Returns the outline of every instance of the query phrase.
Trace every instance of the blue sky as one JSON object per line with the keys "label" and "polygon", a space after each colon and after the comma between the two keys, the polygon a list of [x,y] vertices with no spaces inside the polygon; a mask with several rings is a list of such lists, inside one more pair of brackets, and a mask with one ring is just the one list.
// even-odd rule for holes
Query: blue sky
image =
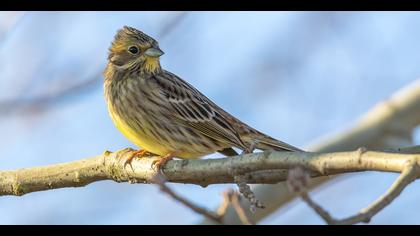
{"label": "blue sky", "polygon": [[[51,108],[23,113],[0,115],[0,170],[15,169],[76,160],[99,154],[106,150],[115,150],[134,146],[117,131],[107,114],[102,88],[101,72],[105,66],[108,48],[115,32],[124,25],[135,27],[156,38],[165,54],[160,61],[164,68],[184,78],[225,109],[250,125],[274,137],[303,148],[320,137],[344,128],[377,103],[398,89],[420,77],[419,57],[420,53],[420,14],[416,12],[157,12],[30,12],[24,13],[2,12],[0,18],[0,100],[19,98],[28,101],[40,95],[53,94],[61,88],[90,79],[97,79],[89,88],[59,101]],[[157,187],[150,185],[117,184],[109,180],[76,189],[70,188],[29,194],[22,197],[0,197],[0,224],[191,224],[202,218],[160,192]],[[343,179],[313,192],[314,198],[326,207],[334,216],[343,217],[358,211],[384,192],[397,175],[381,173],[361,173],[347,176]],[[416,181],[407,188],[399,198],[372,220],[372,224],[403,223],[419,224],[420,212],[415,206],[420,195]],[[289,206],[276,212],[261,223],[267,224],[319,224],[324,222],[304,204],[297,200]],[[174,190],[203,206],[214,208],[220,203],[222,191],[233,185],[213,185],[206,188],[183,184],[171,184]],[[184,15],[177,24],[162,34],[162,29],[180,14]]]}

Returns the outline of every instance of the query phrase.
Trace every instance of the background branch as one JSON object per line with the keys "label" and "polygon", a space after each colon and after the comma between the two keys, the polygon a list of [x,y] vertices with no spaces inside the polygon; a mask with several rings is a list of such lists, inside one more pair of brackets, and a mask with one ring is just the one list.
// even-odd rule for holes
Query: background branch
{"label": "background branch", "polygon": [[[394,148],[412,145],[412,132],[420,123],[420,78],[400,90],[388,99],[379,103],[363,116],[353,125],[342,131],[328,136],[309,146],[306,150],[321,152],[329,152],[341,150],[353,150],[359,147],[365,147],[371,149],[385,149]],[[280,183],[274,186],[266,185],[262,185],[256,186],[253,190],[259,200],[265,203],[266,209],[262,210],[258,210],[251,216],[253,221],[257,222],[269,215],[292,200],[299,195],[289,190],[286,183]],[[228,208],[225,218],[225,222],[229,224],[241,224],[241,220],[238,217],[233,208]],[[313,189],[333,179],[329,177],[320,177],[312,180],[308,188]],[[212,224],[214,223],[203,219],[200,224]],[[245,208],[249,208],[248,202],[243,202]],[[284,178],[286,177],[285,173],[277,173]]]}
{"label": "background branch", "polygon": [[180,196],[173,191],[166,185],[166,181],[162,175],[159,172],[155,177],[153,182],[159,186],[162,192],[166,193],[174,199],[195,212],[204,216],[214,221],[219,223],[223,223],[222,218],[224,214],[218,214],[219,210],[218,212],[212,212],[193,203],[181,196]]}
{"label": "background branch", "polygon": [[311,199],[306,191],[300,193],[301,198],[320,216],[329,224],[339,224],[343,225],[361,223],[361,222],[368,223],[370,222],[371,218],[392,202],[405,188],[408,185],[414,180],[416,179],[419,174],[417,169],[418,167],[417,163],[408,163],[407,166],[385,194],[378,199],[369,206],[367,208],[363,209],[356,215],[339,220],[335,219],[325,210]]}
{"label": "background branch", "polygon": [[[101,89],[102,81],[102,72],[106,66],[101,63],[96,66],[94,72],[85,79],[70,84],[66,83],[58,89],[54,89],[54,92],[45,93],[29,99],[21,97],[0,101],[0,111],[3,116],[30,113],[37,111],[43,111],[61,105],[65,102],[74,101],[83,97],[82,94],[89,93],[100,87]],[[158,33],[159,40],[162,40],[177,29],[177,27],[188,14],[188,12],[177,12],[168,20],[163,23],[161,28]],[[17,19],[9,24],[12,24],[7,27],[7,32],[0,34],[0,47],[4,37],[11,33],[9,31],[13,29],[22,17],[23,12],[16,17]],[[67,81],[71,80],[71,79],[63,75],[60,80]]]}

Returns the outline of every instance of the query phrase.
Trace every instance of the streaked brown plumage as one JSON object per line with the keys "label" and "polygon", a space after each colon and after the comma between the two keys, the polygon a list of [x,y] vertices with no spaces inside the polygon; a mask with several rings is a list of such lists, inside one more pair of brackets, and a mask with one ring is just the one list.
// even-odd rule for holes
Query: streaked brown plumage
{"label": "streaked brown plumage", "polygon": [[117,128],[131,141],[149,152],[162,156],[170,157],[175,156],[181,158],[197,158],[218,151],[228,155],[235,155],[232,146],[249,152],[252,147],[263,150],[270,149],[285,151],[300,151],[300,149],[272,138],[254,129],[232,116],[214,103],[191,85],[177,76],[163,69],[160,65],[159,58],[163,53],[154,39],[140,31],[126,26],[117,32],[109,53],[109,62],[104,73],[105,78],[104,89],[110,115]]}

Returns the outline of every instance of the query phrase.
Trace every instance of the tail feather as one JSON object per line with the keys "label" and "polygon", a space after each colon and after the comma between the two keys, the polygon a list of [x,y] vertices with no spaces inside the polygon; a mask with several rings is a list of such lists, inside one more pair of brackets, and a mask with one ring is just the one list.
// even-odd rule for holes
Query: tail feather
{"label": "tail feather", "polygon": [[269,150],[271,149],[277,151],[303,151],[303,150],[281,141],[275,139],[262,133],[258,132],[259,133],[253,134],[250,136],[251,142],[255,143],[255,148],[262,150]]}
{"label": "tail feather", "polygon": [[268,142],[264,140],[256,140],[256,148],[259,149],[263,150],[272,149],[276,151],[303,151],[303,150],[283,142],[277,140],[269,141]]}

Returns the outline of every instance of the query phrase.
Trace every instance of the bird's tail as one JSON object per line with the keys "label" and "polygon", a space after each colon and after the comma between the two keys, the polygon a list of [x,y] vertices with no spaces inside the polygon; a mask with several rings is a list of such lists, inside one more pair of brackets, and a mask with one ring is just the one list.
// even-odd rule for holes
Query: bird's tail
{"label": "bird's tail", "polygon": [[300,149],[284,142],[277,140],[271,137],[260,132],[256,131],[255,133],[251,133],[246,139],[250,139],[246,141],[254,143],[254,147],[257,148],[255,149],[266,150],[285,151],[304,151]]}

